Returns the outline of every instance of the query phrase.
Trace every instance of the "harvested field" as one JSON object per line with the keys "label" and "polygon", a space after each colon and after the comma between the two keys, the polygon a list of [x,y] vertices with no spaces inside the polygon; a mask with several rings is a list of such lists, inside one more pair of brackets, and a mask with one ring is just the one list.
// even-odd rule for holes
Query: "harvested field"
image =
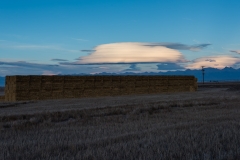
{"label": "harvested field", "polygon": [[55,100],[33,101],[21,101],[16,103],[4,102],[0,102],[0,146],[1,150],[0,155],[0,159],[189,159],[240,159],[240,141],[239,137],[240,129],[240,90],[236,90],[232,91],[228,88],[217,88],[204,86],[200,86],[197,92],[171,93],[163,94],[139,95],[108,97]]}

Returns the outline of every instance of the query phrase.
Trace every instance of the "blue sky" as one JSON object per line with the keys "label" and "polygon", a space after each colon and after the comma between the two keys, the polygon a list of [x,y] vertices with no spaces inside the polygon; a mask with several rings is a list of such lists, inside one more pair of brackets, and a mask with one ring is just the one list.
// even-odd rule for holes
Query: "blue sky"
{"label": "blue sky", "polygon": [[111,72],[116,73],[128,71],[137,72],[155,72],[171,70],[197,69],[202,66],[218,68],[221,69],[227,66],[240,69],[240,1],[236,0],[133,0],[80,0],[76,1],[58,0],[37,0],[33,1],[27,0],[1,0],[0,6],[0,76],[20,74],[63,74]]}

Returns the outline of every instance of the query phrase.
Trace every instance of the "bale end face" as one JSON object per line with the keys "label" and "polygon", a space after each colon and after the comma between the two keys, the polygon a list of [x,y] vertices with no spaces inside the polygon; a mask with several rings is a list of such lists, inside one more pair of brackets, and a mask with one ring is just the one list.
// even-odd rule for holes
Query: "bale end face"
{"label": "bale end face", "polygon": [[5,100],[5,96],[0,96],[0,102],[4,102]]}

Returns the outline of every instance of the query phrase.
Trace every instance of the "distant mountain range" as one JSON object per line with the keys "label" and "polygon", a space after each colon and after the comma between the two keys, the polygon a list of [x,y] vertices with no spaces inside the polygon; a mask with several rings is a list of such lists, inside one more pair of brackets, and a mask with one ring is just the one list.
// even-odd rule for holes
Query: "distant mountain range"
{"label": "distant mountain range", "polygon": [[[230,67],[225,67],[224,69],[206,68],[205,69],[205,74],[204,76],[205,82],[214,81],[240,81],[240,67],[239,69],[235,69]],[[177,71],[159,72],[147,72],[139,73],[127,72],[119,74],[115,73],[108,73],[104,72],[96,74],[97,75],[191,75],[195,76],[198,80],[198,82],[202,82],[202,71],[200,70],[192,70],[188,69],[184,71]],[[5,77],[0,77],[0,86],[5,86]],[[84,74],[80,73],[82,74],[70,74],[73,75],[79,76],[84,75],[90,75],[88,74]]]}

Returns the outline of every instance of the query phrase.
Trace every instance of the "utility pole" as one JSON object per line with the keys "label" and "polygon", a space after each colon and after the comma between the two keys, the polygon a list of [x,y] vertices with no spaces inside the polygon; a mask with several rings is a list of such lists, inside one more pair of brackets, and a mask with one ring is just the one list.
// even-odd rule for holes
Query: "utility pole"
{"label": "utility pole", "polygon": [[205,69],[204,71],[204,66],[202,66],[202,73],[203,83],[204,85],[204,73]]}

